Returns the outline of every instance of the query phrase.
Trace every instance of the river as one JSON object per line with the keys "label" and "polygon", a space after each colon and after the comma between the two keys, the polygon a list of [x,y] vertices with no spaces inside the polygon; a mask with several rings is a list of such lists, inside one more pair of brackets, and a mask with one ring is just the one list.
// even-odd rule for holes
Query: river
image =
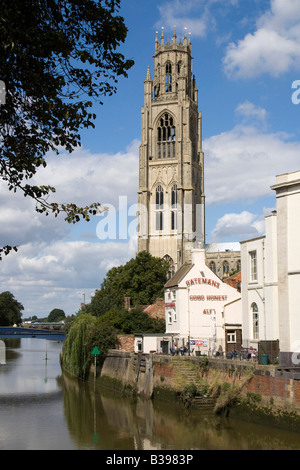
{"label": "river", "polygon": [[37,339],[6,339],[6,364],[0,364],[0,450],[154,450],[275,450],[300,449],[300,434],[263,425],[230,418],[217,418],[211,411],[187,410],[180,406],[156,400],[151,401],[135,400],[119,396],[98,387],[94,390],[94,383],[82,383],[68,377],[61,371],[59,359],[62,343]]}

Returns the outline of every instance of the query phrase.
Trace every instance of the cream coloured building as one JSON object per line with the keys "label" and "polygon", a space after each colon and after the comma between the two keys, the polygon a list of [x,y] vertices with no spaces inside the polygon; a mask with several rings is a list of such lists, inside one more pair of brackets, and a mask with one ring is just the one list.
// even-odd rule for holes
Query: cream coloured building
{"label": "cream coloured building", "polygon": [[185,34],[184,39],[178,41],[175,30],[171,41],[165,41],[163,32],[160,41],[156,37],[154,61],[154,76],[152,77],[148,66],[144,86],[144,104],[141,114],[141,143],[139,153],[139,188],[138,192],[139,218],[138,251],[146,251],[157,257],[164,258],[170,262],[170,276],[183,264],[191,261],[191,250],[195,243],[205,243],[204,178],[204,157],[202,149],[201,122],[201,114],[198,110],[198,91],[192,69],[191,43]]}
{"label": "cream coloured building", "polygon": [[173,343],[179,348],[189,344],[194,354],[199,350],[203,354],[213,355],[218,351],[227,352],[235,349],[240,351],[241,341],[241,322],[242,318],[241,295],[237,290],[221,281],[216,274],[209,269],[205,262],[205,249],[195,247],[192,251],[192,259],[190,263],[185,263],[165,285],[166,334],[172,335]]}
{"label": "cream coloured building", "polygon": [[251,344],[255,346],[260,341],[265,340],[269,341],[279,340],[280,353],[279,358],[281,367],[295,367],[300,365],[300,251],[298,238],[300,230],[300,170],[292,173],[283,174],[276,177],[276,184],[271,187],[276,193],[277,210],[265,218],[266,224],[265,236],[241,242],[242,286],[243,330],[243,338],[245,345]]}

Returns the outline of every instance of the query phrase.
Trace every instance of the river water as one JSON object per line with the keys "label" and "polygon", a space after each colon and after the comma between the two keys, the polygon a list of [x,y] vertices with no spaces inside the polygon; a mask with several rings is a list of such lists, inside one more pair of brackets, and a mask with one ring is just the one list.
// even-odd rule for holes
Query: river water
{"label": "river water", "polygon": [[59,359],[62,343],[37,339],[6,339],[6,364],[0,364],[0,450],[154,450],[273,450],[300,449],[300,434],[286,431],[267,426],[229,418],[219,419],[211,411],[187,410],[180,406],[156,400],[152,401],[135,400],[121,397],[98,387],[94,391],[94,384],[79,382],[62,374]]}

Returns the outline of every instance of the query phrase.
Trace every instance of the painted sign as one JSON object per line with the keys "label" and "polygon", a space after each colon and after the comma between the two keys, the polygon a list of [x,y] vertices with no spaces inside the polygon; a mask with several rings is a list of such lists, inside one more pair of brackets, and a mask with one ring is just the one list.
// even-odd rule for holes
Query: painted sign
{"label": "painted sign", "polygon": [[203,278],[194,278],[186,281],[186,285],[189,287],[193,285],[199,285],[203,284],[212,286],[216,288],[218,288],[220,287],[220,283],[214,280],[205,278],[206,277],[201,277]]}
{"label": "painted sign", "polygon": [[199,339],[190,339],[190,345],[193,346],[198,346],[207,347],[207,340]]}
{"label": "painted sign", "polygon": [[189,297],[191,301],[224,301],[222,302],[227,301],[227,295],[205,295],[207,296],[201,295],[190,295],[190,297]]}

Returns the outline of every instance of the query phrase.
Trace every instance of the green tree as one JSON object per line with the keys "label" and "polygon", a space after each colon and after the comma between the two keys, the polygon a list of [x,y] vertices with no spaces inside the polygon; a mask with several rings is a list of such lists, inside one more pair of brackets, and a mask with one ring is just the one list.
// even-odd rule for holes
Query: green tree
{"label": "green tree", "polygon": [[17,301],[12,293],[7,291],[0,294],[0,326],[11,326],[15,324],[20,324],[21,322],[22,313],[21,311],[25,309],[22,304]]}
{"label": "green tree", "polygon": [[72,322],[66,338],[64,344],[62,359],[62,366],[72,374],[84,380],[87,378],[92,360],[93,359],[91,353],[95,346],[97,346],[103,356],[107,353],[108,349],[116,347],[118,341],[116,336],[112,329],[109,325],[102,323],[100,318],[97,318],[85,313],[80,313]]}
{"label": "green tree", "polygon": [[55,308],[50,312],[47,320],[49,321],[47,322],[58,322],[62,320],[66,317],[65,314],[65,312],[61,309]]}
{"label": "green tree", "polygon": [[156,298],[164,296],[164,286],[169,267],[168,263],[160,258],[154,257],[150,254],[146,252],[140,252],[123,266],[115,267],[108,271],[99,290],[96,290],[95,294],[90,303],[86,308],[86,311],[96,316],[102,315],[109,310],[113,308],[122,309],[124,306],[124,297],[130,297],[132,306],[144,305],[148,305],[154,302]]}
{"label": "green tree", "polygon": [[[119,76],[127,77],[127,72],[133,64],[133,60],[127,60],[117,49],[125,41],[127,30],[122,17],[117,14],[120,7],[120,0],[2,0],[0,20],[0,60],[1,80],[6,84],[6,97],[5,104],[0,106],[0,176],[14,193],[19,190],[36,201],[36,210],[47,215],[51,213],[56,216],[61,212],[65,214],[65,220],[74,223],[82,218],[86,220],[96,213],[99,203],[95,203],[85,207],[79,207],[71,203],[63,204],[55,202],[51,203],[47,200],[48,196],[55,191],[54,187],[47,185],[37,186],[29,183],[39,168],[47,165],[45,158],[46,153],[52,150],[59,154],[59,147],[71,152],[80,144],[80,130],[94,125],[95,113],[90,112],[93,103],[102,104],[102,96],[111,95],[116,92],[116,86]],[[6,246],[0,247],[0,260],[2,253],[7,254],[14,248],[17,252],[17,247]]]}
{"label": "green tree", "polygon": [[123,334],[148,333],[165,333],[165,320],[152,318],[140,308],[134,308],[129,311],[122,309],[113,308],[105,313],[105,314],[99,317],[101,324],[111,328],[116,332],[114,333]]}

